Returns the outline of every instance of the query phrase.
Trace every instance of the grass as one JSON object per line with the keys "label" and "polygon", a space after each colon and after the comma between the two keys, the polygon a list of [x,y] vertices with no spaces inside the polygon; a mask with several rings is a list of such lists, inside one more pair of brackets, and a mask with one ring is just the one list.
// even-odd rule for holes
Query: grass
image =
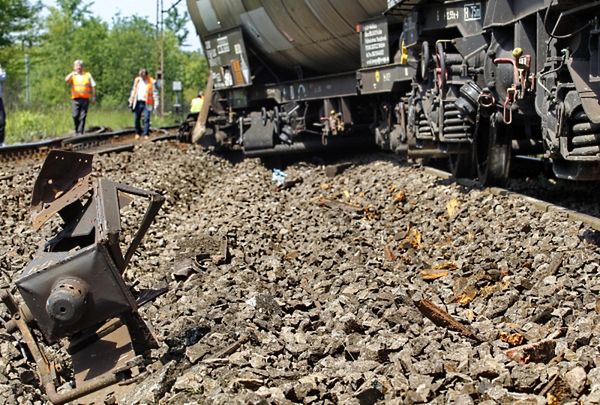
{"label": "grass", "polygon": [[[16,111],[7,111],[5,138],[7,144],[38,140],[74,134],[74,127],[70,107],[54,107],[42,111],[21,109]],[[86,123],[86,128],[97,126],[108,127],[114,130],[133,127],[133,113],[129,110],[104,109],[100,107],[90,106]],[[153,115],[151,119],[151,126],[156,127],[177,124],[183,118],[166,114],[163,118]]]}

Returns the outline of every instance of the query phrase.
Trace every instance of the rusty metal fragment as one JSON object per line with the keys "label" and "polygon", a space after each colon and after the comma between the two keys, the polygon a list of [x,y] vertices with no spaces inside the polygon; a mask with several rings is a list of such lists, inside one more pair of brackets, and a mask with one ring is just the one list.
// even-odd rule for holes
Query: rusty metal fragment
{"label": "rusty metal fragment", "polygon": [[555,349],[557,341],[553,339],[543,339],[545,340],[512,348],[505,351],[507,357],[522,364],[533,362],[534,363],[548,363],[551,359],[555,357]]}
{"label": "rusty metal fragment", "polygon": [[464,336],[472,339],[478,342],[484,342],[473,330],[459,322],[444,310],[428,300],[423,299],[414,301],[414,304],[422,314],[432,321],[435,325],[449,329],[458,332]]}
{"label": "rusty metal fragment", "polygon": [[[203,267],[203,263],[209,261],[216,265],[222,265],[230,261],[229,246],[229,236],[225,236],[221,238],[205,235],[201,235],[190,238],[187,242],[181,243],[181,247],[184,252],[178,257],[171,275],[173,279],[178,281],[185,280],[193,274],[202,271]],[[202,247],[201,251],[198,250],[198,246]]]}
{"label": "rusty metal fragment", "polygon": [[[56,151],[51,152],[45,160],[34,186],[31,205],[31,215],[34,230],[38,230],[47,220],[70,204],[77,200],[87,193],[91,187],[92,165],[92,155],[80,154],[74,158],[72,152]],[[62,214],[68,215],[69,211]]]}
{"label": "rusty metal fragment", "polygon": [[[142,362],[140,354],[158,346],[155,338],[137,312],[139,306],[148,301],[148,294],[138,302],[121,276],[165,199],[161,195],[92,176],[92,156],[73,152],[50,151],[34,187],[31,209],[33,227],[38,229],[57,213],[64,223],[54,237],[46,241],[14,282],[23,302],[19,302],[7,291],[2,291],[1,298],[12,315],[9,328],[11,332],[19,331],[36,364],[39,377],[48,399],[57,405],[77,399],[134,376]],[[72,360],[75,389],[57,391],[57,387],[64,385],[58,373],[62,366],[49,361],[34,329],[39,330],[47,342],[57,342],[65,337],[69,343],[68,351]],[[131,202],[133,197],[140,197],[149,201],[146,211],[129,245],[123,251],[120,244],[122,231],[120,210]]]}

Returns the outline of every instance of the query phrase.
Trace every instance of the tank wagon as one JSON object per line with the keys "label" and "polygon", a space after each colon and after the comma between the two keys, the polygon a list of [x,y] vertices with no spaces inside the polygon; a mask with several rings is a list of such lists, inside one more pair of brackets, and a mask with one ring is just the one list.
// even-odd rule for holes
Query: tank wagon
{"label": "tank wagon", "polygon": [[201,38],[211,73],[210,112],[201,116],[213,142],[222,145],[241,145],[246,155],[258,156],[315,150],[336,144],[350,145],[373,140],[383,149],[424,157],[448,157],[452,171],[458,177],[478,177],[483,184],[501,183],[508,178],[512,156],[523,155],[542,157],[550,161],[557,177],[578,180],[600,179],[600,41],[600,1],[552,0],[427,1],[417,0],[187,0],[188,9]]}

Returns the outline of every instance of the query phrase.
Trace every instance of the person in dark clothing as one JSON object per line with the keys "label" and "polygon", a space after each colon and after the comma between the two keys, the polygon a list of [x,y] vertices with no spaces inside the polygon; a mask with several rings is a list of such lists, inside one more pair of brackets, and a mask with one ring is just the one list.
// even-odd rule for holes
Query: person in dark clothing
{"label": "person in dark clothing", "polygon": [[3,100],[3,83],[6,78],[6,72],[0,64],[0,146],[4,146],[5,135],[6,117]]}

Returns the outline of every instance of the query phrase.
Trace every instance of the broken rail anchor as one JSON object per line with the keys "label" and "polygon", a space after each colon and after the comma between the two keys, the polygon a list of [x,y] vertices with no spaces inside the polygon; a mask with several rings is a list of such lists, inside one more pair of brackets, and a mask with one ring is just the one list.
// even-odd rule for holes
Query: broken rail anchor
{"label": "broken rail anchor", "polygon": [[[51,240],[47,240],[13,283],[20,296],[19,300],[8,290],[0,290],[0,297],[13,317],[5,325],[10,333],[18,332],[36,364],[39,379],[48,399],[56,405],[72,401],[139,374],[143,361],[141,354],[159,346],[151,331],[138,313],[138,304],[131,289],[125,284],[123,273],[164,201],[163,195],[92,176],[92,155],[61,151],[51,151],[45,161],[34,186],[31,207],[33,227],[38,230],[57,213],[63,221],[61,228]],[[50,361],[45,353],[43,343],[52,344],[64,338],[70,342],[67,351],[71,358],[75,388],[63,390],[57,389],[65,382],[61,377],[61,365]],[[126,250],[121,249],[122,232],[121,209],[129,205],[136,197],[148,200],[146,211]]]}

